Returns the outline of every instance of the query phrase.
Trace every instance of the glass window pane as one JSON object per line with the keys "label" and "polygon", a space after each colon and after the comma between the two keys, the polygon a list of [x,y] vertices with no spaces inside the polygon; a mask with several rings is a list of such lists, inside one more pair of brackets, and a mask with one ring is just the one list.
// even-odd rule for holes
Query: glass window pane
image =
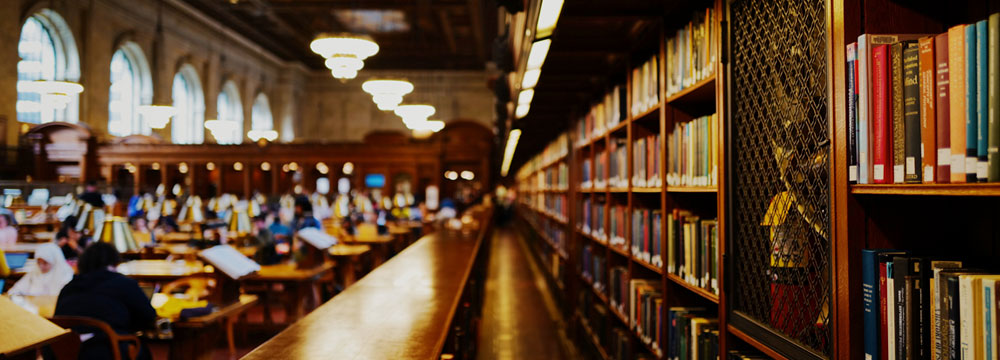
{"label": "glass window pane", "polygon": [[111,84],[109,94],[109,117],[108,130],[111,135],[118,136],[125,136],[140,133],[136,110],[138,101],[137,97],[139,90],[137,84],[137,77],[131,62],[122,50],[117,50],[111,59]]}
{"label": "glass window pane", "polygon": [[[40,80],[55,80],[56,66],[56,49],[50,31],[36,17],[32,16],[26,20],[21,30],[21,34],[18,45],[18,53],[20,60],[17,65],[18,75],[18,82]],[[33,92],[18,91],[18,96],[16,106],[18,121],[32,123],[40,123],[54,121],[55,109],[48,105],[42,103],[40,94]]]}

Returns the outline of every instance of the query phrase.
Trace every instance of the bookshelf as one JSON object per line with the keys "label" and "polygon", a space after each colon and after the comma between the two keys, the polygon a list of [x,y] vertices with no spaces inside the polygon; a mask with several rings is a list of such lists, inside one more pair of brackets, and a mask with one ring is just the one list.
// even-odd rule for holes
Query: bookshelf
{"label": "bookshelf", "polygon": [[[717,264],[716,279],[721,290],[724,235],[724,209],[723,124],[725,81],[721,78],[722,66],[718,60],[720,24],[724,0],[688,2],[677,9],[685,17],[660,17],[635,37],[642,40],[632,47],[623,64],[608,75],[607,86],[593,95],[592,101],[566,105],[566,113],[579,110],[559,139],[518,169],[515,186],[520,198],[519,221],[528,223],[529,239],[537,239],[536,255],[547,263],[549,282],[560,284],[558,296],[563,314],[582,326],[575,338],[584,343],[581,349],[596,349],[588,358],[604,359],[615,358],[618,328],[628,334],[626,341],[635,357],[666,358],[666,344],[656,342],[633,325],[628,304],[621,310],[613,305],[612,275],[619,272],[627,288],[633,280],[648,282],[660,293],[664,315],[669,307],[700,307],[699,316],[719,320],[718,331],[720,350],[726,350],[727,331],[723,296],[705,288],[692,278],[684,278],[668,270],[668,227],[675,210],[697,221],[712,219],[716,225],[718,246],[698,254],[708,263]],[[711,31],[705,31],[707,57],[716,59],[701,70],[700,75],[668,95],[666,83],[670,66],[665,61],[669,42],[697,16],[703,16]],[[704,168],[699,181],[668,186],[667,169],[675,160],[669,159],[668,135],[678,126],[690,124],[703,117],[702,147],[708,150],[698,164]],[[568,163],[569,177],[567,194],[568,222],[559,221],[540,208],[531,191],[553,192],[533,181],[553,163]],[[565,232],[567,256],[563,256],[550,239],[551,231],[536,223],[538,218],[547,218]],[[602,282],[598,284],[589,272],[594,258],[601,262]],[[553,266],[548,258],[563,261],[562,266]],[[632,247],[645,244],[648,237],[650,248]],[[748,345],[742,344],[733,348],[748,349]],[[678,224],[691,219],[677,218]],[[654,227],[660,236],[652,236]],[[657,256],[654,245],[661,250]]]}

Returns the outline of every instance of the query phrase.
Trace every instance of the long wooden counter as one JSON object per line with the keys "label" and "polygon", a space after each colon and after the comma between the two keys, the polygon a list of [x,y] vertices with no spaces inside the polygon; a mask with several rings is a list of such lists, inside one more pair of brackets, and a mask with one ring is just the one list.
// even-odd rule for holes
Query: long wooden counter
{"label": "long wooden counter", "polygon": [[478,211],[479,229],[466,234],[454,231],[442,230],[422,238],[317,309],[246,355],[243,359],[436,359],[441,353],[450,326],[483,239],[489,229],[491,210]]}

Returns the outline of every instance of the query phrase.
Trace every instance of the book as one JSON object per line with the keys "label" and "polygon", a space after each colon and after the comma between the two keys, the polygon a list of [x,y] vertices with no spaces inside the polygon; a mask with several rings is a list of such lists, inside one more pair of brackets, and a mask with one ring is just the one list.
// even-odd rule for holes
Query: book
{"label": "book", "polygon": [[905,138],[904,145],[904,168],[900,170],[904,177],[903,181],[907,183],[921,183],[920,175],[921,153],[920,149],[921,139],[920,89],[919,52],[919,45],[912,43],[903,50],[903,110]]}
{"label": "book", "polygon": [[872,155],[872,181],[877,184],[892,183],[892,120],[891,75],[891,66],[889,56],[889,45],[876,45],[872,50],[871,70],[872,74],[871,82],[872,96],[872,115],[871,129],[872,145],[871,149]]}
{"label": "book", "polygon": [[890,67],[891,71],[890,82],[891,89],[889,93],[891,98],[891,147],[892,183],[903,183],[905,178],[904,174],[905,166],[905,140],[906,134],[904,118],[904,106],[903,55],[904,49],[908,47],[911,42],[907,41],[901,41],[891,45],[890,50]]}
{"label": "book", "polygon": [[896,360],[898,355],[897,346],[897,318],[899,317],[896,304],[896,295],[895,268],[893,259],[889,259],[886,263],[887,284],[886,288],[887,294],[887,328],[886,332],[887,352],[887,359]]}
{"label": "book", "polygon": [[896,359],[915,359],[919,353],[916,314],[918,310],[913,290],[915,281],[920,275],[920,264],[923,259],[916,257],[898,256],[893,258],[895,299],[896,307],[895,312],[896,334]]}
{"label": "book", "polygon": [[879,325],[878,339],[881,359],[895,359],[895,331],[890,334],[889,327],[895,320],[895,305],[893,279],[894,272],[891,270],[894,257],[907,255],[907,251],[895,251],[883,250],[876,253],[876,259],[879,270]]}
{"label": "book", "polygon": [[880,295],[879,291],[884,281],[880,281],[879,274],[879,265],[878,260],[879,254],[891,252],[899,253],[898,251],[883,249],[864,249],[862,252],[862,271],[864,310],[864,325],[863,329],[864,333],[864,348],[866,359],[872,359],[877,360],[881,358],[880,353],[880,338],[879,334],[880,322]]}
{"label": "book", "polygon": [[920,134],[921,178],[924,183],[936,183],[937,153],[936,132],[936,70],[934,37],[924,37],[919,40],[919,53],[920,113]]}
{"label": "book", "polygon": [[987,20],[982,20],[976,23],[976,115],[977,121],[976,150],[976,178],[978,182],[986,182],[988,179],[988,131],[989,127],[988,122],[989,92],[988,88],[989,80],[989,58],[988,43],[989,41]]}
{"label": "book", "polygon": [[958,25],[948,29],[948,42],[949,110],[950,138],[950,183],[964,183],[966,179],[965,166],[966,139],[965,135],[966,129],[966,79],[965,25]]}
{"label": "book", "polygon": [[977,115],[978,103],[977,40],[976,24],[971,24],[964,27],[965,35],[964,53],[965,59],[965,118],[965,138],[964,142],[965,146],[964,154],[965,182],[970,183],[977,182],[976,169],[978,165],[978,119]]}
{"label": "book", "polygon": [[[1000,56],[990,56],[988,60],[988,127],[987,180],[991,182],[1000,181]],[[1000,49],[1000,12],[989,15],[988,22],[988,50],[990,54],[996,54]]]}
{"label": "book", "polygon": [[307,243],[319,250],[325,250],[338,243],[338,240],[334,237],[316,228],[305,228],[298,231],[295,236],[303,240]]}
{"label": "book", "polygon": [[846,50],[847,66],[846,72],[847,76],[847,92],[846,97],[848,108],[847,112],[848,120],[847,126],[848,148],[848,175],[850,183],[857,183],[858,179],[858,157],[857,150],[858,106],[857,65],[857,43],[853,42],[848,45]]}
{"label": "book", "polygon": [[936,36],[934,41],[935,51],[934,50],[936,73],[936,118],[937,164],[935,182],[940,183],[951,183],[951,126],[950,95],[950,75],[949,68],[950,64],[949,59],[949,33],[944,33]]}
{"label": "book", "polygon": [[232,279],[238,279],[251,274],[260,270],[261,266],[241,253],[230,245],[218,245],[199,252],[199,256]]}
{"label": "book", "polygon": [[935,359],[943,359],[944,350],[946,342],[947,332],[947,328],[942,326],[944,317],[942,313],[942,309],[947,309],[943,302],[942,289],[946,290],[946,283],[942,282],[941,272],[950,269],[956,269],[962,267],[962,262],[958,261],[949,261],[937,260],[931,262],[930,268],[931,272],[931,280],[929,284],[931,308],[931,333],[932,331],[931,353]]}

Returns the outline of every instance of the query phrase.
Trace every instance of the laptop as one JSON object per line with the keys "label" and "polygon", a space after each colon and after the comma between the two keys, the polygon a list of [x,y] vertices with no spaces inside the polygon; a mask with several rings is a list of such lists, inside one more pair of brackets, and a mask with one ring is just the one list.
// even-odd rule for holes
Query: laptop
{"label": "laptop", "polygon": [[15,270],[20,269],[24,267],[28,259],[30,254],[26,253],[5,253],[5,257],[7,265],[11,270]]}

